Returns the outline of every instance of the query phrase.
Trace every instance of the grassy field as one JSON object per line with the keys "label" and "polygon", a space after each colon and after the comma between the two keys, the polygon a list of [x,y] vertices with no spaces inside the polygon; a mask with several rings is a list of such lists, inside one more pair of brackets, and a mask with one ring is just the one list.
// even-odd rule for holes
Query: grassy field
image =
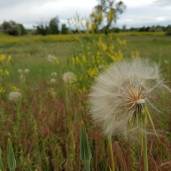
{"label": "grassy field", "polygon": [[[50,54],[53,54],[61,59],[73,56],[77,54],[80,50],[80,46],[84,46],[83,44],[87,41],[91,41],[92,37],[88,35],[71,35],[49,36],[32,36],[14,37],[3,35],[1,35],[0,44],[0,49],[1,53],[8,54],[15,58],[15,62],[21,67],[33,66],[41,65],[46,64],[45,58]],[[164,36],[164,33],[133,33],[120,33],[116,35],[122,39],[127,41],[127,49],[125,49],[124,53],[126,57],[129,56],[130,58],[130,53],[137,51],[140,55],[140,56],[148,58],[157,61],[161,65],[163,65],[162,69],[167,70],[167,72],[171,72],[169,71],[170,57],[170,47],[171,41],[170,37]],[[99,36],[94,36],[96,39]],[[170,75],[169,73],[165,75]],[[111,36],[115,37],[114,35]]]}
{"label": "grassy field", "polygon": [[[84,35],[80,34],[76,35],[38,36],[13,37],[1,34],[0,39],[1,90],[0,109],[0,170],[4,171],[8,170],[12,171],[16,170],[23,171],[81,171],[83,170],[88,171],[87,165],[91,165],[91,171],[110,171],[110,158],[108,157],[107,142],[105,137],[101,132],[100,128],[93,123],[89,115],[89,106],[87,100],[90,88],[97,75],[107,68],[112,63],[129,58],[147,58],[152,61],[156,62],[160,65],[162,73],[167,85],[171,87],[171,37],[166,36],[162,33],[118,33],[120,34],[100,35]],[[159,113],[154,120],[157,129],[162,135],[159,142],[154,135],[149,135],[148,149],[149,171],[167,171],[171,170],[171,121],[170,98],[165,95],[160,102],[159,106],[164,114]],[[131,143],[117,137],[114,137],[113,147],[116,164],[116,171],[137,171],[143,169],[143,165],[141,153],[137,152],[138,144],[133,147]],[[68,72],[73,72],[76,78],[72,84],[65,83],[63,74]],[[9,97],[9,92],[20,92],[22,97],[18,100],[11,100]],[[25,69],[29,69],[28,73]]]}

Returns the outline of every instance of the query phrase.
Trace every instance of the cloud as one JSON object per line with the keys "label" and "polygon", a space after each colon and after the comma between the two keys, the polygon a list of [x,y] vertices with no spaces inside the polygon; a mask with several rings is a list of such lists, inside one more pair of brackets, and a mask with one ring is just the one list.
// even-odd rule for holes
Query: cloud
{"label": "cloud", "polygon": [[44,3],[48,1],[55,1],[53,0],[0,0],[0,7],[1,9],[8,8],[12,8],[16,6],[22,6],[20,5],[25,6],[29,6],[27,7],[32,6],[38,4]]}
{"label": "cloud", "polygon": [[21,23],[24,23],[26,26],[31,27],[31,25],[35,25],[41,22],[45,22],[45,23],[51,18],[58,15],[61,20],[65,20],[72,17],[76,15],[76,13],[77,13],[83,17],[87,17],[91,11],[93,7],[97,4],[97,0],[88,0],[83,4],[82,0],[72,0],[20,0],[9,0],[3,1],[5,0],[0,0],[0,21],[7,20],[14,20]]}
{"label": "cloud", "polygon": [[166,7],[161,6],[163,7],[156,5],[152,4],[150,5],[135,7],[128,7],[126,11],[120,18],[118,21],[118,26],[126,25],[129,27],[133,26],[135,27],[151,25],[166,25],[171,24],[171,22],[170,9]]}
{"label": "cloud", "polygon": [[142,7],[147,6],[153,4],[153,2],[156,0],[150,0],[152,1],[148,0],[123,0],[123,1],[129,9],[130,6],[131,8]]}
{"label": "cloud", "polygon": [[[0,0],[0,22],[7,20],[14,20],[18,22],[23,23],[25,26],[30,27],[33,25],[37,25],[38,23],[42,22],[46,23],[51,17],[57,16],[63,21],[67,21],[68,18],[74,17],[77,13],[83,18],[88,17],[93,7],[97,4],[97,0],[85,0],[87,1],[79,0]],[[127,7],[125,13],[119,18],[117,26],[127,25],[128,26],[137,26],[157,24],[169,24],[171,19],[170,15],[171,6],[167,5],[160,5],[160,3],[166,4],[166,2],[171,4],[171,0],[123,0]]]}
{"label": "cloud", "polygon": [[155,3],[159,5],[160,5],[169,6],[167,5],[171,6],[171,0],[156,0]]}

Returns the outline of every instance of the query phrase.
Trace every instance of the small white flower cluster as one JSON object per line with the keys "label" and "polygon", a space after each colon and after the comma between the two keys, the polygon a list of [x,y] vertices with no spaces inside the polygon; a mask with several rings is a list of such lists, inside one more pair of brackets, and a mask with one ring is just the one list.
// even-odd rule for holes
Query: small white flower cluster
{"label": "small white flower cluster", "polygon": [[58,74],[55,72],[53,72],[49,75],[51,76],[50,80],[50,84],[55,84],[57,82],[57,78],[56,80]]}
{"label": "small white flower cluster", "polygon": [[26,78],[26,77],[30,72],[31,71],[27,68],[23,69],[18,69],[19,76],[21,81],[25,82]]}
{"label": "small white flower cluster", "polygon": [[9,101],[15,102],[19,101],[22,97],[22,96],[21,92],[17,91],[13,91],[9,93],[8,96]]}
{"label": "small white flower cluster", "polygon": [[18,69],[18,73],[21,74],[25,73],[23,74],[29,74],[30,72],[31,71],[27,68],[23,69]]}
{"label": "small white flower cluster", "polygon": [[77,76],[72,72],[67,72],[63,74],[63,81],[68,84],[71,84],[77,81]]}
{"label": "small white flower cluster", "polygon": [[56,92],[54,88],[50,88],[48,92],[49,92],[49,93],[54,99],[56,96]]}
{"label": "small white flower cluster", "polygon": [[58,74],[56,72],[52,72],[51,75],[51,77],[57,77]]}
{"label": "small white flower cluster", "polygon": [[56,56],[49,54],[47,58],[47,61],[51,63],[54,63],[58,60]]}

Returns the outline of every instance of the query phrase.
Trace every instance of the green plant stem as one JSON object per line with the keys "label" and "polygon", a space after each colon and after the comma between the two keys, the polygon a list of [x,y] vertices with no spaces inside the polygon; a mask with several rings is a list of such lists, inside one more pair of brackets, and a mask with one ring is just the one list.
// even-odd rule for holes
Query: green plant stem
{"label": "green plant stem", "polygon": [[85,162],[84,160],[84,171],[91,171],[91,167],[90,160],[86,160]]}
{"label": "green plant stem", "polygon": [[149,111],[147,107],[145,107],[145,112],[147,115],[149,121],[156,136],[159,142],[160,142],[160,140],[154,125],[154,123],[152,119]]}
{"label": "green plant stem", "polygon": [[[143,153],[144,167],[144,171],[148,171],[148,161],[147,146],[147,135],[145,131],[143,131],[143,135],[142,133],[143,139],[143,148],[142,146],[143,150],[142,148]],[[146,127],[147,121],[147,115],[145,111],[144,113],[144,117],[142,121],[143,123],[142,122],[143,125],[144,130]]]}
{"label": "green plant stem", "polygon": [[144,164],[144,171],[148,171],[148,162],[147,149],[147,136],[148,135],[144,134],[143,139],[143,144],[144,148],[143,152]]}
{"label": "green plant stem", "polygon": [[111,171],[115,171],[115,164],[113,152],[112,139],[110,135],[108,138],[109,151],[110,153],[111,167]]}

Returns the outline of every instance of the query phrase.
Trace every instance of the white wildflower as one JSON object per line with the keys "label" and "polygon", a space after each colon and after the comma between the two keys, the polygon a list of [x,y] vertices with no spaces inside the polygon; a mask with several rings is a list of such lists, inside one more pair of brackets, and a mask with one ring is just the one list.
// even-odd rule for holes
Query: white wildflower
{"label": "white wildflower", "polygon": [[54,98],[56,97],[56,90],[55,92],[54,88],[50,88],[49,90],[49,94]]}
{"label": "white wildflower", "polygon": [[58,59],[56,57],[52,55],[48,55],[47,59],[48,61],[48,62],[52,63],[56,61]]}
{"label": "white wildflower", "polygon": [[24,68],[24,73],[27,74],[29,74],[30,71],[27,67],[25,70]]}
{"label": "white wildflower", "polygon": [[19,69],[17,70],[19,74],[22,74],[23,72],[23,70],[21,69]]}
{"label": "white wildflower", "polygon": [[20,74],[20,76],[19,77],[21,81],[25,82],[26,80],[26,78],[24,74]]}
{"label": "white wildflower", "polygon": [[168,60],[164,60],[165,65],[166,64],[169,64],[169,61]]}
{"label": "white wildflower", "polygon": [[66,83],[72,83],[76,82],[77,78],[75,74],[72,72],[67,72],[63,74],[63,81]]}
{"label": "white wildflower", "polygon": [[57,73],[56,72],[52,72],[51,75],[51,77],[57,77]]}
{"label": "white wildflower", "polygon": [[51,78],[50,81],[51,84],[55,84],[57,80],[55,78]]}
{"label": "white wildflower", "polygon": [[105,135],[112,135],[120,133],[125,133],[134,129],[137,129],[133,126],[131,129],[129,126],[130,121],[135,119],[142,110],[144,105],[148,105],[154,109],[153,101],[160,96],[157,96],[161,91],[166,89],[170,90],[164,83],[161,76],[158,65],[153,63],[151,65],[148,60],[135,59],[131,61],[122,61],[114,64],[108,69],[98,77],[95,83],[92,87],[90,95],[90,104],[91,106],[90,111],[92,116],[94,120],[101,124]]}
{"label": "white wildflower", "polygon": [[8,98],[10,101],[16,102],[22,98],[22,96],[21,92],[17,91],[13,91],[9,93]]}

